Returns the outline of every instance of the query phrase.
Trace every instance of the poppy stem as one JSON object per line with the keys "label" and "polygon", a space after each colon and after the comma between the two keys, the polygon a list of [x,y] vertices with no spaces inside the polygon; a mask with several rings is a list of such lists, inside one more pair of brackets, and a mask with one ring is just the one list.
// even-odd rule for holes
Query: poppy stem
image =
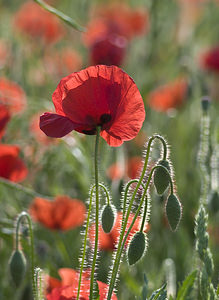
{"label": "poppy stem", "polygon": [[32,223],[30,215],[26,212],[23,211],[18,215],[15,226],[15,249],[18,250],[19,250],[19,244],[20,240],[19,235],[20,224],[23,218],[26,218],[28,225],[30,240],[30,252],[31,266],[32,284],[32,290],[34,299],[35,299],[36,293],[35,277],[34,270],[34,260],[35,262],[34,255],[34,247],[33,236]]}
{"label": "poppy stem", "polygon": [[[85,233],[84,240],[83,250],[81,264],[79,278],[77,296],[77,300],[79,300],[80,295],[80,291],[82,276],[85,259],[86,253],[87,240],[89,225],[90,221],[90,217],[92,208],[93,196],[94,190],[96,187],[96,185],[93,185],[90,190],[90,197],[88,213],[87,218]],[[110,197],[108,192],[106,188],[103,184],[99,183],[99,187],[102,187],[105,192],[107,199],[109,205],[110,202]]]}
{"label": "poppy stem", "polygon": [[[135,197],[140,186],[141,185],[144,178],[148,163],[149,159],[150,151],[152,143],[154,139],[158,139],[162,142],[163,146],[163,159],[166,159],[167,155],[167,145],[165,139],[161,136],[156,134],[151,137],[148,142],[147,150],[144,164],[141,175],[139,179],[135,189],[130,200],[129,206],[126,214],[125,219],[121,227],[121,231],[117,248],[117,252],[115,258],[113,267],[112,271],[112,275],[110,280],[109,289],[107,297],[107,300],[110,300],[111,298],[117,276],[117,274],[120,262],[121,255],[125,244],[123,241],[128,220]],[[153,170],[157,168],[157,167],[158,166],[154,167],[150,173],[147,183],[144,189],[145,191],[142,197],[142,199],[144,199],[146,192],[147,188],[148,188],[153,171]],[[128,193],[125,193],[124,202],[126,204],[127,200]],[[139,206],[137,211],[139,214],[143,200],[141,200],[142,202]],[[134,225],[129,226],[129,231],[130,233],[130,228]],[[137,214],[136,217],[132,220],[136,220]],[[134,222],[131,223],[134,224]]]}
{"label": "poppy stem", "polygon": [[93,185],[90,191],[90,197],[89,208],[87,217],[87,221],[86,225],[84,241],[83,251],[81,263],[79,279],[78,286],[77,296],[77,300],[79,300],[80,294],[81,281],[82,277],[83,269],[85,260],[86,252],[87,240],[89,225],[91,212],[92,208],[93,196],[94,188],[97,186]]}
{"label": "poppy stem", "polygon": [[90,289],[90,298],[88,299],[92,300],[93,299],[94,281],[94,276],[96,263],[98,247],[98,241],[99,221],[99,196],[98,169],[98,145],[99,145],[100,129],[101,129],[98,125],[97,130],[96,136],[95,151],[94,163],[95,173],[95,184],[96,192],[95,190],[96,198],[96,202],[95,225],[95,239],[94,252],[92,266],[91,272]]}
{"label": "poppy stem", "polygon": [[145,198],[145,203],[144,212],[141,225],[140,232],[143,232],[146,218],[148,209],[148,199],[147,194]]}

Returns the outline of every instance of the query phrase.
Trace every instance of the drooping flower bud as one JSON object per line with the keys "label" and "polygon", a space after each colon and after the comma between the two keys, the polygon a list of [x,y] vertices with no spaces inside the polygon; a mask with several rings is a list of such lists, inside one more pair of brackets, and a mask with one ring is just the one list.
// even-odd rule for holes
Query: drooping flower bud
{"label": "drooping flower bud", "polygon": [[106,233],[110,233],[113,227],[115,220],[115,208],[110,204],[106,204],[108,205],[105,205],[102,211],[101,219],[103,231]]}
{"label": "drooping flower bud", "polygon": [[145,233],[144,233],[140,231],[135,233],[129,245],[128,250],[128,254],[127,252],[128,257],[128,261],[129,265],[132,265],[139,261],[140,259],[143,255],[145,251],[147,242]]}
{"label": "drooping flower bud", "polygon": [[166,214],[171,230],[174,231],[176,230],[181,218],[182,214],[182,209],[181,204],[177,197],[173,194],[171,194],[168,198],[166,204]]}
{"label": "drooping flower bud", "polygon": [[[154,175],[154,183],[156,190],[158,194],[158,195],[162,195],[165,191],[169,185],[169,177],[166,171],[161,167],[156,169],[155,168]],[[161,160],[158,162],[158,166],[160,165],[164,167],[170,172],[170,166],[168,161],[166,160]]]}
{"label": "drooping flower bud", "polygon": [[20,250],[14,250],[11,256],[9,261],[9,265],[10,273],[14,283],[15,283],[16,287],[19,287],[24,277],[26,270],[26,260],[24,255],[22,251]]}

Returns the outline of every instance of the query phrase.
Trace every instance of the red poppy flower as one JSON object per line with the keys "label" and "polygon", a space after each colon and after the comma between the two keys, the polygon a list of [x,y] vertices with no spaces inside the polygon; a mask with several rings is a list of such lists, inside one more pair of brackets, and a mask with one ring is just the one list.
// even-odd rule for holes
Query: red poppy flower
{"label": "red poppy flower", "polygon": [[187,93],[188,86],[186,81],[183,79],[178,79],[166,85],[160,87],[149,94],[148,99],[148,105],[155,110],[159,111],[164,112],[172,108],[176,108],[182,105],[182,104],[186,97]]}
{"label": "red poppy flower", "polygon": [[0,104],[0,140],[4,134],[5,128],[10,119],[10,115],[6,107],[5,106]]}
{"label": "red poppy flower", "polygon": [[18,146],[2,144],[0,146],[0,177],[2,177],[10,180],[15,182],[19,182],[25,179],[27,175],[28,171],[23,161],[19,158],[19,154],[20,150]]}
{"label": "red poppy flower", "polygon": [[57,88],[53,94],[53,102],[55,106],[57,114],[51,113],[45,113],[40,118],[40,127],[47,136],[54,137],[62,137],[74,130],[86,134],[95,134],[97,126],[101,126],[101,135],[107,142],[111,146],[119,146],[125,141],[133,139],[137,134],[141,127],[145,117],[144,105],[139,91],[135,83],[126,73],[116,66],[109,66],[99,65],[97,66],[92,66],[79,72],[76,72],[62,79]]}
{"label": "red poppy flower", "polygon": [[26,2],[21,6],[20,10],[16,13],[15,18],[15,23],[14,21],[15,28],[28,35],[31,37],[41,38],[45,43],[52,43],[56,42],[60,39],[63,34],[63,29],[58,19],[50,13],[46,11],[37,4],[33,2]]}
{"label": "red poppy flower", "polygon": [[[103,231],[101,227],[99,229],[99,248],[103,250],[111,250],[115,249],[116,244],[118,240],[120,234],[122,218],[122,213],[118,211],[116,219],[115,224],[111,232],[108,234]],[[135,222],[128,237],[126,242],[126,246],[127,246],[133,234],[139,230],[141,223],[141,219],[142,218],[138,217]],[[89,230],[89,237],[91,244],[94,244],[95,234],[95,224],[92,224]],[[128,229],[131,224],[132,220],[133,220],[134,214],[130,214],[125,233]],[[149,229],[149,224],[147,224],[145,231],[146,233]]]}
{"label": "red poppy flower", "polygon": [[[47,294],[47,300],[76,300],[77,296],[78,285],[79,273],[72,269],[67,268],[63,268],[58,270],[61,280],[62,281],[58,283],[58,287],[51,289],[51,287],[50,286],[51,293]],[[80,300],[89,300],[89,292],[90,281],[85,271],[82,276],[81,288],[80,295]],[[100,300],[102,300],[106,299],[108,285],[102,282],[98,281],[97,280],[99,290],[100,298]],[[113,300],[117,300],[117,298],[115,294],[113,294],[111,299]],[[57,284],[57,282],[54,283]]]}
{"label": "red poppy flower", "polygon": [[201,60],[201,66],[205,69],[210,71],[219,72],[219,46],[217,46],[212,48],[202,55]]}
{"label": "red poppy flower", "polygon": [[8,80],[7,79],[2,77],[1,79],[0,77],[0,104],[4,105],[8,108],[9,112],[14,114],[20,112],[25,108],[26,104],[26,97],[24,92],[20,86],[16,83]]}
{"label": "red poppy flower", "polygon": [[44,225],[44,226],[54,230],[68,230],[75,227],[82,225],[85,219],[86,208],[83,202],[77,199],[72,199],[67,196],[57,196],[54,201],[50,201],[46,199],[40,198],[35,198],[29,209],[30,213],[34,220],[39,222]]}

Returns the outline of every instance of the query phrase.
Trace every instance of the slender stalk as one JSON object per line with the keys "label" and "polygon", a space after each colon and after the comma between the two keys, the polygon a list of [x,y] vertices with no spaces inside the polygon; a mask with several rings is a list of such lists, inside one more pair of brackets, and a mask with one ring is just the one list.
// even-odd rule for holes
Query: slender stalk
{"label": "slender stalk", "polygon": [[92,203],[94,188],[96,187],[95,185],[91,188],[90,197],[89,208],[88,213],[86,226],[85,233],[84,242],[82,258],[80,270],[78,286],[77,296],[77,300],[79,300],[80,295],[80,291],[82,276],[83,270],[85,259],[86,251],[87,239],[89,226],[90,218],[92,207]]}
{"label": "slender stalk", "polygon": [[39,193],[31,189],[21,185],[21,184],[16,183],[12,182],[11,181],[4,178],[0,178],[0,185],[6,186],[6,187],[21,191],[24,193],[33,197],[40,197],[50,199],[51,197],[46,196]]}
{"label": "slender stalk", "polygon": [[[153,140],[157,138],[158,139],[162,142],[163,146],[163,159],[166,159],[167,153],[167,147],[166,142],[162,136],[158,135],[153,135],[149,140],[144,164],[141,175],[139,179],[130,201],[129,208],[126,215],[124,222],[122,222],[121,230],[115,259],[112,271],[112,275],[110,280],[108,296],[107,295],[107,300],[110,300],[114,286],[115,281],[117,273],[116,269],[116,265],[118,264],[120,250],[125,232],[125,231],[127,224],[132,205],[136,195],[139,188],[142,183],[147,167],[148,164],[150,151]],[[125,193],[124,201],[125,205],[127,201],[127,197],[128,193]]]}
{"label": "slender stalk", "polygon": [[[160,167],[161,166],[157,166],[153,167],[150,173],[146,184],[144,190],[141,200],[135,215],[129,228],[124,238],[124,233],[127,225],[128,217],[130,213],[133,202],[132,199],[131,199],[126,216],[124,224],[124,226],[122,229],[122,233],[121,233],[118,247],[116,256],[113,267],[111,280],[110,281],[108,293],[107,298],[107,300],[110,300],[111,298],[115,283],[119,267],[121,261],[121,257],[124,246],[128,236],[136,220],[139,213],[148,189],[154,170]],[[122,235],[122,239],[121,241],[121,237]],[[162,168],[166,169],[165,167]]]}
{"label": "slender stalk", "polygon": [[85,28],[81,26],[74,20],[70,17],[61,12],[53,7],[44,2],[45,1],[39,0],[33,0],[37,3],[43,8],[49,12],[53,14],[59,18],[67,24],[74,28],[75,29],[82,32],[85,32]]}
{"label": "slender stalk", "polygon": [[15,247],[17,251],[19,248],[19,231],[21,220],[24,218],[26,218],[28,223],[30,240],[30,247],[31,251],[30,252],[31,266],[32,284],[33,294],[35,298],[36,292],[35,278],[34,269],[34,246],[33,237],[32,222],[30,217],[28,213],[27,212],[23,212],[19,214],[16,223],[16,228]]}
{"label": "slender stalk", "polygon": [[146,195],[145,202],[144,212],[141,225],[140,232],[143,232],[144,227],[147,213],[147,208],[148,200],[147,202],[148,198]]}
{"label": "slender stalk", "polygon": [[98,174],[98,149],[100,133],[100,127],[97,127],[96,141],[95,146],[94,169],[95,167],[95,183],[96,191],[95,189],[96,195],[96,204],[95,223],[95,239],[94,252],[92,266],[91,272],[90,289],[90,300],[94,299],[93,298],[94,279],[94,275],[96,263],[98,247],[98,241],[99,221],[99,193]]}
{"label": "slender stalk", "polygon": [[[90,194],[89,208],[88,213],[87,220],[85,232],[84,243],[82,257],[81,265],[80,270],[78,286],[77,296],[77,300],[79,300],[80,295],[80,291],[82,276],[84,266],[86,251],[87,241],[89,225],[90,221],[90,217],[92,208],[92,203],[94,190],[96,187],[96,185],[94,185],[91,187]],[[103,184],[99,183],[99,187],[102,187],[106,195],[108,203],[109,203],[110,199],[109,194],[106,188]]]}

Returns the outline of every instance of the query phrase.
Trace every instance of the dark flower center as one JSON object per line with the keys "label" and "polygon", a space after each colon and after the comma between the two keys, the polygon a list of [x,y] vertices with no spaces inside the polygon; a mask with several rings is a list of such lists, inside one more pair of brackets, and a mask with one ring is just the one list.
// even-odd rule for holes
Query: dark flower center
{"label": "dark flower center", "polygon": [[101,125],[105,124],[111,121],[112,118],[111,115],[106,113],[107,114],[102,114],[100,118],[100,121]]}

